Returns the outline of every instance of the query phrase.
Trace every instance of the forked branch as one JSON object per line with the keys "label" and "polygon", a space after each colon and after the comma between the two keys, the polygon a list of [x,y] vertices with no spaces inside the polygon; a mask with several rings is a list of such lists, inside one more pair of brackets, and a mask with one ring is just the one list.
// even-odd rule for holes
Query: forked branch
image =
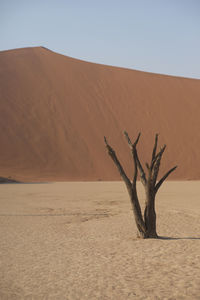
{"label": "forked branch", "polygon": [[158,154],[155,156],[152,170],[152,182],[154,186],[155,186],[157,179],[159,171],[161,159],[162,159],[162,156],[166,148],[166,145],[164,145],[160,150]]}
{"label": "forked branch", "polygon": [[[135,166],[135,171],[137,167],[138,167],[140,175],[141,180],[144,186],[147,182],[146,178],[146,175],[143,168],[138,156],[136,147],[139,141],[141,134],[140,132],[137,137],[137,138],[133,144],[132,143],[127,132],[125,131],[124,130],[124,134],[132,151],[133,158]],[[134,173],[134,176],[133,183],[136,182],[137,177],[136,177]],[[134,172],[137,173],[137,171]]]}
{"label": "forked branch", "polygon": [[131,150],[133,159],[134,167],[133,180],[132,184],[133,188],[136,188],[136,184],[138,171],[137,154],[136,146],[138,142],[140,137],[140,133],[139,133],[137,138],[135,142],[133,143],[132,143],[130,138],[127,132],[125,131],[124,130],[125,139],[126,137],[129,146]]}
{"label": "forked branch", "polygon": [[159,181],[156,185],[155,188],[155,192],[156,194],[159,188],[160,188],[162,184],[171,173],[175,170],[176,170],[177,166],[174,167],[167,172]]}

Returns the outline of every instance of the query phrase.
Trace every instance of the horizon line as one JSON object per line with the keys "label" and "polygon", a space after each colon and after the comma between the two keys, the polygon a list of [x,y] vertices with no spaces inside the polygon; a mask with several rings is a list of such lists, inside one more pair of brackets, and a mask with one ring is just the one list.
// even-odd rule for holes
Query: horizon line
{"label": "horizon line", "polygon": [[118,65],[111,65],[103,63],[96,62],[87,60],[85,60],[81,58],[74,57],[69,55],[58,52],[50,49],[45,46],[39,45],[41,46],[26,46],[22,47],[12,48],[1,50],[0,49],[0,53],[5,52],[13,51],[17,50],[28,49],[41,48],[47,51],[49,51],[58,55],[62,55],[62,56],[77,60],[87,63],[95,64],[97,65],[109,67],[134,71],[151,74],[154,75],[158,75],[168,77],[178,78],[185,79],[196,80],[200,80],[200,78],[193,77],[189,77],[182,75],[173,75],[166,73],[162,73],[150,71],[146,71],[139,69],[135,69],[127,67],[123,67]]}

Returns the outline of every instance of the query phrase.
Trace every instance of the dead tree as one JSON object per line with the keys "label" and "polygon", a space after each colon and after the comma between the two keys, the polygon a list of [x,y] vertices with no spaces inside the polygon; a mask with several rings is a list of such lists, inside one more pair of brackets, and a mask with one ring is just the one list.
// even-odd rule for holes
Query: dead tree
{"label": "dead tree", "polygon": [[[108,153],[115,164],[122,178],[126,185],[130,198],[133,209],[136,224],[138,231],[138,237],[143,238],[158,238],[156,227],[156,222],[155,199],[156,195],[158,191],[162,184],[166,179],[177,167],[177,165],[171,169],[158,181],[157,181],[161,160],[166,147],[166,145],[163,146],[157,154],[158,134],[156,134],[155,139],[155,143],[153,149],[152,156],[150,164],[146,163],[147,172],[146,174],[144,170],[138,156],[137,150],[137,146],[140,136],[140,132],[134,143],[132,143],[129,137],[127,132],[123,132],[126,138],[132,154],[134,169],[132,182],[128,177],[125,172],[115,152],[112,147],[108,143],[105,136],[104,139]],[[139,172],[141,181],[145,189],[146,198],[145,203],[144,213],[142,215],[140,204],[138,198],[136,184],[138,174],[138,170]]]}

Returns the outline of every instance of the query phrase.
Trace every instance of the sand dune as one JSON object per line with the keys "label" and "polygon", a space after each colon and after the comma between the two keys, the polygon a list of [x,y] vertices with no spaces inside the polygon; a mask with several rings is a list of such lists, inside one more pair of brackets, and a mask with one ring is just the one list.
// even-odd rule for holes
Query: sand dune
{"label": "sand dune", "polygon": [[[0,250],[1,269],[0,274],[0,300],[7,300],[30,299],[37,300],[50,299],[55,300],[66,299],[70,300],[107,299],[125,300],[123,299],[148,300],[162,299],[198,300],[200,293],[200,274],[199,270],[200,252],[200,186],[198,181],[192,182],[167,182],[161,189],[157,198],[158,234],[166,238],[160,239],[137,240],[133,215],[125,186],[122,182],[68,183],[2,185],[0,197],[0,233],[1,237]],[[139,184],[139,195],[144,199],[143,188]]]}
{"label": "sand dune", "polygon": [[15,178],[19,180],[31,180],[35,181],[50,180],[114,180],[119,179],[118,173],[107,156],[103,142],[103,135],[107,136],[119,155],[130,176],[132,165],[129,160],[130,156],[128,148],[121,133],[125,128],[133,138],[140,130],[143,134],[139,147],[143,162],[148,159],[155,132],[160,132],[160,142],[168,145],[163,163],[163,170],[178,164],[179,168],[170,178],[175,179],[200,179],[200,157],[199,153],[200,145],[199,127],[200,123],[200,80],[159,75],[90,63],[57,54],[42,47],[6,51],[0,52],[0,160],[1,176]]}

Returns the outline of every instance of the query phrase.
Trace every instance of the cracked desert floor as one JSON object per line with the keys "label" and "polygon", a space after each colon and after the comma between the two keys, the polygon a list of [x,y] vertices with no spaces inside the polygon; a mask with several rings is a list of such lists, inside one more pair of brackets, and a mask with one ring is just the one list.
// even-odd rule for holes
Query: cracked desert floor
{"label": "cracked desert floor", "polygon": [[[74,182],[27,184],[2,184],[0,196],[0,299],[41,299],[94,300],[113,299],[117,300],[132,299],[199,299],[200,291],[200,181],[177,182],[165,182],[157,196],[156,205],[158,234],[163,238],[157,239],[140,240],[136,239],[136,229],[127,190],[122,182]],[[145,200],[141,184],[138,182],[138,191],[141,201]]]}

